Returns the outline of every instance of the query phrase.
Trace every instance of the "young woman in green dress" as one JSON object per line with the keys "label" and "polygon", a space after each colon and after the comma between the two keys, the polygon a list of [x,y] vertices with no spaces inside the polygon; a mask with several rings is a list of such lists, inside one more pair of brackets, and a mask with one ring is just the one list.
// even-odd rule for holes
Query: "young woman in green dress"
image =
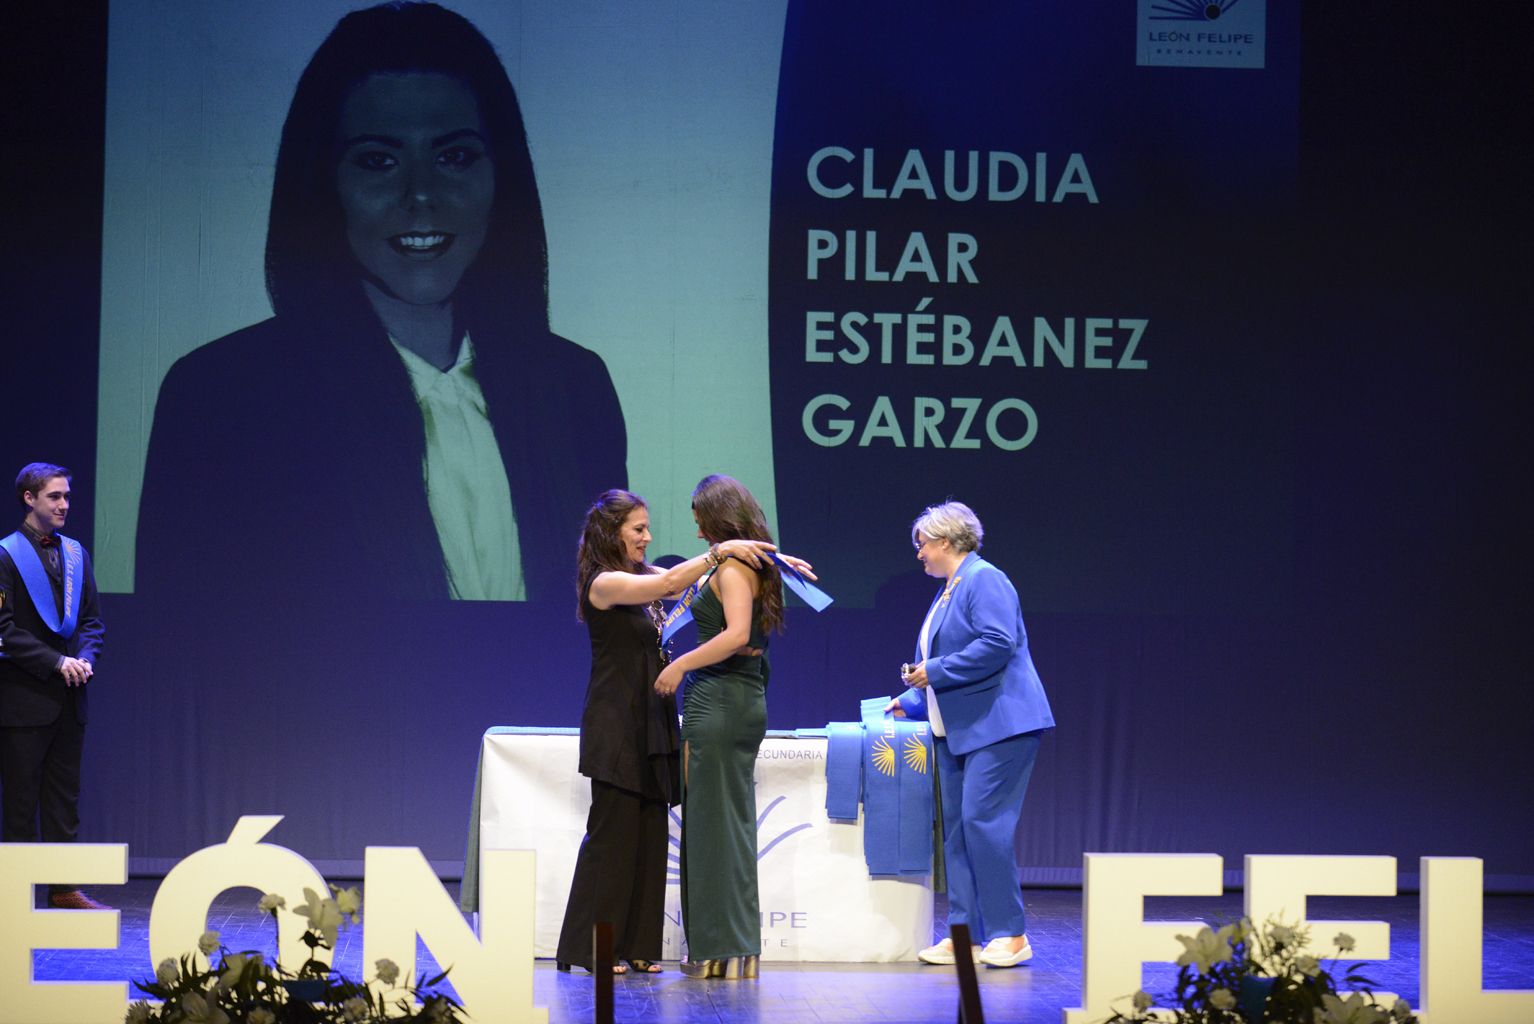
{"label": "young woman in green dress", "polygon": [[[687,685],[683,699],[681,905],[688,955],[681,968],[688,977],[755,978],[760,951],[754,766],[766,728],[767,635],[783,623],[782,582],[775,567],[754,568],[734,560],[721,563],[691,605],[698,628],[698,646],[661,670],[654,689],[664,698],[675,693],[685,675]],[[760,506],[745,487],[730,477],[715,475],[703,479],[693,493],[693,512],[701,537],[713,545],[733,540],[772,541]]]}

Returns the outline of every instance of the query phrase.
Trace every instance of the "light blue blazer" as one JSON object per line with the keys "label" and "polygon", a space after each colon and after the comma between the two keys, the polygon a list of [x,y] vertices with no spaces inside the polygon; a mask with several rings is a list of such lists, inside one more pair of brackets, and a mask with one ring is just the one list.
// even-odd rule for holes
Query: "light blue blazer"
{"label": "light blue blazer", "polygon": [[[971,551],[959,566],[947,602],[940,593],[934,602],[926,669],[929,685],[937,694],[950,752],[962,755],[1011,736],[1054,727],[1054,719],[1040,679],[1030,657],[1018,596],[1005,574]],[[927,719],[926,692],[910,687],[899,698],[908,718]]]}

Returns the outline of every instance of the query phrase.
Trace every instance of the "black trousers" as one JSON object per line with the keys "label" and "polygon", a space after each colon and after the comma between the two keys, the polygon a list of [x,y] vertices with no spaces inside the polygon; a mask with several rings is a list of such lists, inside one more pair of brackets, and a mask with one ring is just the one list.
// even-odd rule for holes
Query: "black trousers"
{"label": "black trousers", "polygon": [[53,723],[41,726],[14,726],[0,728],[0,786],[3,790],[3,809],[0,814],[0,839],[6,842],[36,842],[41,834],[41,841],[49,843],[73,842],[77,837],[81,765],[85,727],[67,706]]}
{"label": "black trousers", "polygon": [[593,968],[593,925],[602,920],[614,925],[614,953],[618,959],[658,960],[662,957],[669,829],[666,803],[592,779],[592,802],[585,835],[579,852],[556,955],[558,961]]}

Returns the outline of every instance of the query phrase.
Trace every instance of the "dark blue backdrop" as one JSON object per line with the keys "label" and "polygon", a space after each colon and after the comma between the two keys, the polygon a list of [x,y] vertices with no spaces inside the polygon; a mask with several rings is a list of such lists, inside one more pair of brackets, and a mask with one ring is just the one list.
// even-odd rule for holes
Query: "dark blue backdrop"
{"label": "dark blue backdrop", "polygon": [[[1123,574],[1076,534],[1068,545],[1038,523],[1087,516],[1101,504],[1061,490],[1049,512],[985,509],[1000,561],[1020,586],[1036,659],[1061,724],[1042,754],[1025,815],[1024,862],[1051,878],[1078,865],[1082,850],[1215,850],[1230,860],[1249,852],[1393,853],[1484,856],[1491,885],[1534,885],[1534,764],[1524,735],[1531,713],[1527,271],[1529,125],[1520,101],[1531,85],[1509,11],[1487,7],[1472,25],[1310,4],[1295,38],[1269,41],[1300,56],[1297,124],[1291,190],[1250,215],[1242,251],[1261,261],[1261,276],[1209,256],[1210,303],[1248,307],[1258,342],[1184,382],[1227,447],[1173,428],[1156,438],[1156,474],[1123,484],[1152,503],[1160,529],[1127,556],[1137,572],[1096,606],[1072,597],[1071,574]],[[85,838],[129,842],[140,866],[163,865],[223,836],[239,812],[287,813],[277,839],[322,862],[358,862],[365,844],[417,844],[446,867],[460,857],[478,734],[489,724],[573,725],[584,685],[585,637],[565,607],[371,604],[364,595],[330,627],[300,622],[206,646],[220,620],[108,594],[109,655],[97,680],[86,763]],[[0,465],[46,458],[77,468],[73,533],[91,543],[104,102],[105,11],[15,12],[3,47],[16,101],[5,141],[5,418]],[[912,564],[880,575],[872,604],[817,618],[797,608],[776,650],[769,724],[780,729],[852,717],[857,697],[886,691],[931,592]],[[847,506],[782,510],[792,540],[828,521],[809,552],[847,574],[839,543],[906,554],[902,524],[952,483],[887,473]],[[1102,488],[1085,458],[1079,488],[1088,497]],[[1230,149],[1267,144],[1235,133]],[[185,514],[198,514],[193,480]]]}

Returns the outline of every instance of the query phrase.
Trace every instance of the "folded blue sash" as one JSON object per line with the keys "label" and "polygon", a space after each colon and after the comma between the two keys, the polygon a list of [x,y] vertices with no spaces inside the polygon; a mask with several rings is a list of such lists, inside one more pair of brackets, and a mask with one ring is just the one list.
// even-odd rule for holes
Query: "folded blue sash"
{"label": "folded blue sash", "polygon": [[860,723],[831,723],[827,725],[828,740],[826,770],[827,782],[826,810],[828,818],[856,823],[862,792],[863,750],[864,726]]}
{"label": "folded blue sash", "polygon": [[827,781],[827,817],[855,821],[860,800],[863,808],[865,860],[871,875],[929,874],[932,867],[933,804],[931,739],[928,724],[884,715],[889,698],[875,698],[861,702],[862,722],[828,724]]}
{"label": "folded blue sash", "polygon": [[31,542],[18,531],[0,539],[0,545],[10,556],[21,576],[30,598],[45,626],[56,634],[66,639],[72,636],[77,626],[83,587],[83,549],[77,541],[56,534],[63,559],[63,613],[61,618],[56,603],[51,581]]}

